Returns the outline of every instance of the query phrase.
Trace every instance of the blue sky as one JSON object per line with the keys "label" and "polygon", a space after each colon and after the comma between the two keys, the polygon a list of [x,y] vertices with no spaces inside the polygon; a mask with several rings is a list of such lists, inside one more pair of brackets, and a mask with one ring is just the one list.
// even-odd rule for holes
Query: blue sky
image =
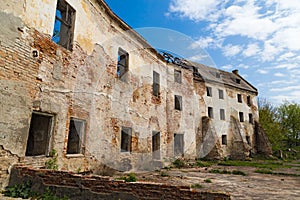
{"label": "blue sky", "polygon": [[140,34],[155,48],[167,50],[189,59],[228,71],[236,70],[259,90],[259,97],[264,98],[276,104],[280,104],[284,100],[300,103],[300,0],[294,0],[180,0],[165,0],[161,1],[155,0],[106,0],[107,3],[116,14]]}

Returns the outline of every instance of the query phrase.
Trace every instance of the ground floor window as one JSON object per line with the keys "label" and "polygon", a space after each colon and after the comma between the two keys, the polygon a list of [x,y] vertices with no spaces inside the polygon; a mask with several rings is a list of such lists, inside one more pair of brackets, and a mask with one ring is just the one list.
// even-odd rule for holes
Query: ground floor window
{"label": "ground floor window", "polygon": [[152,155],[153,159],[160,159],[160,132],[153,131],[152,134]]}
{"label": "ground floor window", "polygon": [[222,135],[222,145],[227,145],[227,135]]}
{"label": "ground floor window", "polygon": [[127,127],[122,127],[121,134],[121,152],[131,152],[132,135],[132,129]]}
{"label": "ground floor window", "polygon": [[29,133],[27,143],[26,151],[25,155],[27,156],[31,156],[46,155],[49,153],[49,146],[52,129],[53,120],[54,116],[52,115],[47,114],[43,113],[33,112],[32,115],[30,125]]}
{"label": "ground floor window", "polygon": [[67,154],[84,154],[85,133],[85,121],[83,120],[72,118],[71,117],[70,121],[68,139],[67,150]]}
{"label": "ground floor window", "polygon": [[184,135],[182,134],[176,134],[175,132],[174,137],[174,155],[177,156],[183,156],[184,154]]}

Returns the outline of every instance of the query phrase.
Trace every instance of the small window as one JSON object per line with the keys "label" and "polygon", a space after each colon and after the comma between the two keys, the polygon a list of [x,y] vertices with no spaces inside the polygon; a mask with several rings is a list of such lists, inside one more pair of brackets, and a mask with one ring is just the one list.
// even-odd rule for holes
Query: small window
{"label": "small window", "polygon": [[132,135],[132,129],[127,127],[122,127],[121,134],[121,152],[131,152]]}
{"label": "small window", "polygon": [[248,94],[247,99],[247,105],[251,106],[251,98]]}
{"label": "small window", "polygon": [[249,123],[253,124],[253,116],[250,112],[249,115]]}
{"label": "small window", "polygon": [[236,79],[236,83],[239,84],[241,83],[241,79]]}
{"label": "small window", "polygon": [[237,99],[239,103],[242,103],[242,95],[241,94],[237,94]]}
{"label": "small window", "polygon": [[207,96],[213,97],[212,96],[212,88],[210,87],[206,87],[207,92]]}
{"label": "small window", "polygon": [[208,107],[208,116],[209,118],[213,118],[213,108],[212,107]]}
{"label": "small window", "polygon": [[159,97],[160,89],[160,74],[154,71],[153,72],[153,84],[152,86],[153,92],[152,92],[154,96]]}
{"label": "small window", "polygon": [[181,112],[182,108],[182,96],[176,95],[174,96],[175,100],[175,108],[176,110],[180,110]]}
{"label": "small window", "polygon": [[216,72],[216,78],[220,78],[220,73],[218,72]]}
{"label": "small window", "polygon": [[219,89],[218,92],[219,90],[219,99],[224,99],[224,94],[223,90]]}
{"label": "small window", "polygon": [[246,136],[246,140],[248,145],[252,145],[251,144],[250,136]]}
{"label": "small window", "polygon": [[55,20],[54,28],[53,32],[52,41],[53,41],[58,44],[69,50],[73,49],[72,48],[73,35],[74,35],[73,31],[74,31],[75,11],[65,0],[58,0],[57,4]]}
{"label": "small window", "polygon": [[54,116],[42,113],[37,113],[33,112],[32,115],[30,125],[29,133],[27,143],[26,151],[25,155],[27,156],[31,156],[46,155],[49,153],[49,146],[51,133],[52,129],[53,117]]}
{"label": "small window", "polygon": [[119,48],[118,53],[118,58],[117,71],[117,75],[120,80],[125,81],[126,81],[127,77],[127,73],[129,69],[128,62],[129,64],[129,54],[125,51],[123,49]]}
{"label": "small window", "polygon": [[220,109],[220,120],[225,120],[225,110],[224,109]]}
{"label": "small window", "polygon": [[222,145],[227,145],[227,135],[222,135]]}
{"label": "small window", "polygon": [[240,122],[244,122],[244,117],[243,112],[239,112],[239,116]]}
{"label": "small window", "polygon": [[152,158],[155,159],[160,159],[160,132],[153,131],[152,134]]}
{"label": "small window", "polygon": [[183,156],[184,154],[184,135],[182,134],[174,134],[174,155],[177,156]]}
{"label": "small window", "polygon": [[84,150],[85,134],[85,121],[83,120],[72,118],[70,119],[69,130],[68,139],[67,150],[67,154],[84,154]]}
{"label": "small window", "polygon": [[182,83],[182,79],[181,72],[180,70],[174,70],[174,78],[175,82],[182,84],[180,83]]}

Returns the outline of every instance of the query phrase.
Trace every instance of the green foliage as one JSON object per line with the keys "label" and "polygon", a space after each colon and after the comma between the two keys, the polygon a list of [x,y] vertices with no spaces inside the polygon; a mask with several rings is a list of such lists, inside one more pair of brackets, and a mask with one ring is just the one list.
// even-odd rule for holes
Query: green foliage
{"label": "green foliage", "polygon": [[224,174],[228,174],[239,175],[246,176],[247,174],[243,172],[238,170],[234,170],[231,172],[232,171],[222,170],[222,171],[218,169],[213,169],[208,171],[210,172],[208,173],[213,173]]}
{"label": "green foliage", "polygon": [[300,177],[300,175],[298,174],[294,174],[279,172],[273,172],[272,170],[262,169],[258,169],[254,171],[256,172],[255,173],[267,174],[276,175],[282,175],[287,176]]}
{"label": "green foliage", "polygon": [[53,194],[49,188],[46,188],[46,192],[42,194],[42,195],[38,197],[38,199],[43,200],[68,200],[68,199],[67,197],[61,198],[58,197]]}
{"label": "green foliage", "polygon": [[58,170],[57,160],[58,154],[57,156],[57,152],[54,148],[49,154],[49,155],[51,158],[45,162],[45,168],[47,169]]}
{"label": "green foliage", "polygon": [[287,165],[283,165],[283,162],[281,161],[266,160],[248,161],[239,161],[230,160],[226,161],[219,162],[218,165],[223,166],[246,166],[250,167],[267,168],[274,169],[279,168],[283,168],[290,167]]}
{"label": "green foliage", "polygon": [[24,199],[35,196],[35,193],[31,191],[32,182],[26,182],[21,184],[17,184],[15,185],[10,187],[6,187],[6,190],[2,193],[6,196],[16,198],[24,198]]}
{"label": "green foliage", "polygon": [[198,184],[193,184],[192,183],[191,188],[203,188],[203,186],[202,185],[197,183]]}
{"label": "green foliage", "polygon": [[205,179],[204,182],[207,183],[212,183],[211,179]]}
{"label": "green foliage", "polygon": [[119,180],[124,180],[126,182],[136,182],[137,180],[136,175],[133,173],[128,174],[127,176],[124,176],[117,179]]}
{"label": "green foliage", "polygon": [[197,160],[195,164],[197,167],[209,167],[213,164],[208,162]]}
{"label": "green foliage", "polygon": [[234,175],[240,175],[245,176],[248,175],[244,172],[239,170],[233,170],[231,173]]}
{"label": "green foliage", "polygon": [[177,168],[181,168],[185,166],[185,165],[184,161],[180,159],[176,159],[173,163],[173,165]]}
{"label": "green foliage", "polygon": [[163,177],[168,177],[169,175],[165,172],[163,171],[159,174]]}

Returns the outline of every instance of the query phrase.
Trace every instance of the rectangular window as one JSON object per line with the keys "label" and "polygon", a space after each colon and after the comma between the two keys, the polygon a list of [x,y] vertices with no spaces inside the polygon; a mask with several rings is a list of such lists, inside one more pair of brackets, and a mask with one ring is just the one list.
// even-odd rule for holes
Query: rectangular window
{"label": "rectangular window", "polygon": [[176,110],[180,110],[181,112],[182,108],[182,97],[178,95],[176,95],[174,96],[175,100],[175,108]]}
{"label": "rectangular window", "polygon": [[242,95],[241,94],[237,94],[237,99],[239,103],[242,103]]}
{"label": "rectangular window", "polygon": [[253,116],[250,112],[249,115],[249,123],[253,124]]}
{"label": "rectangular window", "polygon": [[222,145],[227,145],[227,135],[222,135]]}
{"label": "rectangular window", "polygon": [[152,90],[153,90],[152,92],[154,96],[159,97],[160,89],[160,74],[154,71],[153,72],[153,81]]}
{"label": "rectangular window", "polygon": [[132,129],[127,127],[122,127],[121,134],[121,152],[131,152],[132,135]]}
{"label": "rectangular window", "polygon": [[240,84],[241,80],[242,79],[236,79],[236,83],[239,84]]}
{"label": "rectangular window", "polygon": [[182,81],[181,72],[180,70],[174,70],[174,78],[175,82],[180,83],[180,85]]}
{"label": "rectangular window", "polygon": [[160,159],[160,132],[153,131],[152,134],[152,158],[155,159]]}
{"label": "rectangular window", "polygon": [[250,136],[246,136],[246,140],[248,145],[251,145]]}
{"label": "rectangular window", "polygon": [[182,134],[174,134],[174,155],[177,156],[183,156],[184,154],[184,135]]}
{"label": "rectangular window", "polygon": [[225,110],[224,109],[220,109],[220,120],[225,120]]}
{"label": "rectangular window", "polygon": [[223,90],[219,89],[218,92],[219,90],[219,99],[224,99],[224,94]]}
{"label": "rectangular window", "polygon": [[239,116],[240,122],[244,122],[244,117],[243,112],[239,112]]}
{"label": "rectangular window", "polygon": [[218,72],[216,72],[216,78],[220,78],[220,73]]}
{"label": "rectangular window", "polygon": [[213,97],[212,96],[212,88],[210,87],[206,87],[207,92],[207,96]]}
{"label": "rectangular window", "polygon": [[50,115],[42,113],[37,113],[33,112],[32,115],[30,125],[29,133],[27,143],[26,151],[25,155],[27,156],[31,156],[46,155],[49,153],[49,148],[50,138],[52,130],[53,119],[53,115]]}
{"label": "rectangular window", "polygon": [[251,106],[251,98],[248,94],[247,99],[247,105]]}
{"label": "rectangular window", "polygon": [[70,119],[69,130],[68,139],[67,150],[67,154],[84,154],[85,133],[85,121],[83,120],[72,118]]}
{"label": "rectangular window", "polygon": [[213,118],[213,108],[212,107],[208,107],[208,116],[209,118]]}
{"label": "rectangular window", "polygon": [[73,49],[72,48],[73,35],[75,20],[75,10],[64,0],[58,0],[57,3],[55,21],[53,33],[52,40],[53,41],[58,44],[69,50]]}
{"label": "rectangular window", "polygon": [[125,81],[126,81],[128,73],[127,73],[129,69],[129,54],[124,50],[120,48],[119,47],[118,54],[118,58],[117,71],[117,75],[120,80]]}

